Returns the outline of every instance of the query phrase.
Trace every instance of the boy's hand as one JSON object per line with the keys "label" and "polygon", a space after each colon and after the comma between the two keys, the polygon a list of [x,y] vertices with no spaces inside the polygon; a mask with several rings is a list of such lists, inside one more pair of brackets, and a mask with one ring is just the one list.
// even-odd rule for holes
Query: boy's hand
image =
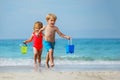
{"label": "boy's hand", "polygon": [[66,36],[66,37],[69,41],[71,38],[70,36]]}

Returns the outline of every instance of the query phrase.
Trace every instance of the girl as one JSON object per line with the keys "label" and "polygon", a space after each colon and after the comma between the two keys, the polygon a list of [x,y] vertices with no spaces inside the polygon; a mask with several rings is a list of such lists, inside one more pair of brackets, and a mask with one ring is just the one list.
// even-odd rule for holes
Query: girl
{"label": "girl", "polygon": [[41,31],[39,34],[39,31],[43,26],[42,22],[38,22],[40,21],[36,22],[35,23],[33,29],[34,30],[30,38],[29,39],[24,41],[23,43],[25,43],[25,44],[33,41],[33,45],[34,59],[34,66],[36,70],[37,68],[37,62],[40,67],[41,63],[41,56],[42,52],[43,44],[42,45],[43,35]]}

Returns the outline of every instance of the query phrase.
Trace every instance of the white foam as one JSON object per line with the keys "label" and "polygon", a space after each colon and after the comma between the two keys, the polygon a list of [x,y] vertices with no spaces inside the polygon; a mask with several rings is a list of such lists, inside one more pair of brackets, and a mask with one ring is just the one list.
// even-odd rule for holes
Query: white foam
{"label": "white foam", "polygon": [[0,60],[0,66],[16,66],[19,65],[17,66],[27,65],[25,66],[29,65],[33,65],[33,60],[31,59],[16,59],[8,58],[10,59],[3,58],[1,59]]}
{"label": "white foam", "polygon": [[[92,65],[90,64],[95,65],[100,65],[102,64],[105,65],[103,64],[107,65],[105,64],[112,65],[119,64],[120,66],[120,61],[89,61],[75,60],[69,60],[65,59],[63,60],[59,59],[55,59],[54,61],[56,65]],[[33,64],[33,59],[28,59],[30,58],[25,59],[27,58],[21,59],[17,58],[19,59],[15,58],[17,59],[7,58],[0,58],[0,66],[32,66]],[[43,64],[45,64],[45,59],[42,59],[41,62]]]}
{"label": "white foam", "polygon": [[55,60],[55,63],[58,64],[64,64],[62,65],[67,64],[65,65],[69,64],[73,65],[77,65],[82,64],[80,65],[84,64],[87,65],[92,64],[96,65],[94,64],[98,65],[103,64],[119,64],[120,66],[120,61],[86,61],[74,60],[75,61],[67,60]]}

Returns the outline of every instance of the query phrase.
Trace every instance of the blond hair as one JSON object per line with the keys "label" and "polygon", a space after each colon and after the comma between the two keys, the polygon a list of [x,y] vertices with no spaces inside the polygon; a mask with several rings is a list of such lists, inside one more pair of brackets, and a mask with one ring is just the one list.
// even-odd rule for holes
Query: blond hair
{"label": "blond hair", "polygon": [[51,13],[47,15],[46,18],[47,22],[50,18],[53,18],[56,22],[57,16],[55,14],[51,14]]}
{"label": "blond hair", "polygon": [[38,22],[35,22],[33,29],[34,30],[36,29],[34,28],[39,28],[39,29],[43,27],[43,26],[42,22],[36,21]]}

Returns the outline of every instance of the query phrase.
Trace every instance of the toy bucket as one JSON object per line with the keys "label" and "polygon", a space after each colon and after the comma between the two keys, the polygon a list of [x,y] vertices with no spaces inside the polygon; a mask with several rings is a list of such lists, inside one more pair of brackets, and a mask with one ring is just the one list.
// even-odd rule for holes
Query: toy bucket
{"label": "toy bucket", "polygon": [[19,47],[21,47],[21,52],[22,54],[26,54],[27,52],[27,48],[28,50],[27,44],[23,44]]}
{"label": "toy bucket", "polygon": [[72,39],[68,40],[68,45],[66,47],[66,51],[67,55],[69,52],[70,54],[74,53],[74,45],[72,43]]}

